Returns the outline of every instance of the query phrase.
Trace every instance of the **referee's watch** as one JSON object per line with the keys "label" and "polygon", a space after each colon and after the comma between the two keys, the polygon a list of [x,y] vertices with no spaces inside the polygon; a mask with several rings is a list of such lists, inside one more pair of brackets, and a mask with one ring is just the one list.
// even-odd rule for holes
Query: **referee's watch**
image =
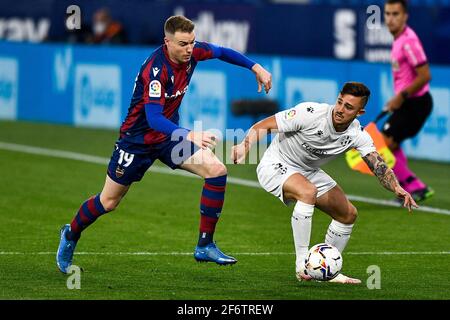
{"label": "referee's watch", "polygon": [[406,90],[402,90],[404,91],[400,91],[402,92],[400,93],[404,100],[406,100],[409,96],[408,92]]}

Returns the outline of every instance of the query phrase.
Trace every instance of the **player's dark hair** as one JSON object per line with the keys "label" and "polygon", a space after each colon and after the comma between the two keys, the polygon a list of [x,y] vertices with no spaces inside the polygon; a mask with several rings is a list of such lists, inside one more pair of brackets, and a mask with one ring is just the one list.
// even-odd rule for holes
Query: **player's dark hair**
{"label": "player's dark hair", "polygon": [[408,1],[406,0],[386,0],[385,3],[386,4],[394,4],[399,3],[401,4],[403,8],[405,13],[409,12],[408,11]]}
{"label": "player's dark hair", "polygon": [[164,31],[165,33],[174,34],[178,31],[178,32],[191,33],[194,29],[195,25],[192,21],[185,17],[180,15],[176,15],[178,16],[172,16],[167,19],[164,25]]}
{"label": "player's dark hair", "polygon": [[350,95],[358,97],[362,97],[363,105],[364,108],[369,99],[370,95],[370,91],[363,83],[357,82],[346,82],[340,92],[341,95],[349,94]]}

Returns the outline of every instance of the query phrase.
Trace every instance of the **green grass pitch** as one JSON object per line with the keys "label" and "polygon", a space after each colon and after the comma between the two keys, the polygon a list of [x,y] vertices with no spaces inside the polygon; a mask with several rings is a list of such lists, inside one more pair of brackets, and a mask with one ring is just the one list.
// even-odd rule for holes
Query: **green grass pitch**
{"label": "green grass pitch", "polygon": [[[262,189],[234,184],[228,184],[224,209],[216,231],[215,239],[222,250],[240,260],[235,266],[221,267],[214,264],[197,264],[192,255],[198,236],[199,206],[202,180],[149,171],[142,181],[134,185],[117,210],[102,217],[84,232],[76,251],[73,263],[83,268],[80,290],[69,290],[66,285],[67,276],[56,270],[55,254],[59,241],[59,227],[70,222],[83,200],[100,191],[106,174],[106,165],[0,149],[0,165],[2,169],[0,189],[0,299],[221,299],[225,300],[252,299],[296,300],[315,299],[450,299],[450,215],[417,211],[409,215],[406,209],[356,202],[359,214],[351,239],[343,255],[344,260],[343,273],[362,279],[363,284],[355,286],[313,282],[301,283],[296,280],[294,272],[294,252],[290,221],[292,207],[285,207],[274,197]],[[0,126],[0,141],[79,153],[109,158],[117,135],[115,131],[33,123],[1,121]],[[349,194],[381,199],[391,199],[391,194],[380,186],[375,178],[352,172],[341,157],[324,168]],[[450,210],[450,165],[424,161],[411,161],[411,167],[435,189],[436,195],[423,205]],[[311,245],[323,241],[330,218],[316,209],[313,221]],[[229,176],[256,181],[254,165],[228,165]],[[381,289],[368,289],[366,282],[369,277],[367,267],[377,265],[381,272]]]}

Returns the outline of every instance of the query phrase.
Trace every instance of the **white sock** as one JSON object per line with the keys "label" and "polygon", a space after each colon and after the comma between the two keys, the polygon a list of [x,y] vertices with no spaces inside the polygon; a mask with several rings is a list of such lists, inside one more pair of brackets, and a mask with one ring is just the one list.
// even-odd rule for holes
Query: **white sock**
{"label": "white sock", "polygon": [[314,205],[308,204],[297,200],[291,219],[291,223],[293,232],[293,237],[295,246],[296,256],[296,272],[303,270],[304,262],[309,247],[311,231],[312,223],[312,217],[314,210]]}
{"label": "white sock", "polygon": [[344,224],[337,221],[333,219],[329,226],[327,233],[325,237],[325,242],[334,246],[342,253],[346,246],[350,238],[352,232],[353,224]]}

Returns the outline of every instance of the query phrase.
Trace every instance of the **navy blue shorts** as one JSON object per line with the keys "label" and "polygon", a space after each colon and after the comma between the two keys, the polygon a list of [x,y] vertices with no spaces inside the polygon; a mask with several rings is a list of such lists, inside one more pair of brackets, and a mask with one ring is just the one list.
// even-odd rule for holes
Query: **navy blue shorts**
{"label": "navy blue shorts", "polygon": [[132,153],[125,149],[121,148],[120,141],[116,144],[108,166],[107,174],[111,179],[120,184],[127,186],[136,181],[140,181],[146,172],[157,158],[172,169],[177,169],[183,162],[200,149],[200,148],[188,140],[174,141],[169,140],[152,146],[151,145],[149,153]]}

